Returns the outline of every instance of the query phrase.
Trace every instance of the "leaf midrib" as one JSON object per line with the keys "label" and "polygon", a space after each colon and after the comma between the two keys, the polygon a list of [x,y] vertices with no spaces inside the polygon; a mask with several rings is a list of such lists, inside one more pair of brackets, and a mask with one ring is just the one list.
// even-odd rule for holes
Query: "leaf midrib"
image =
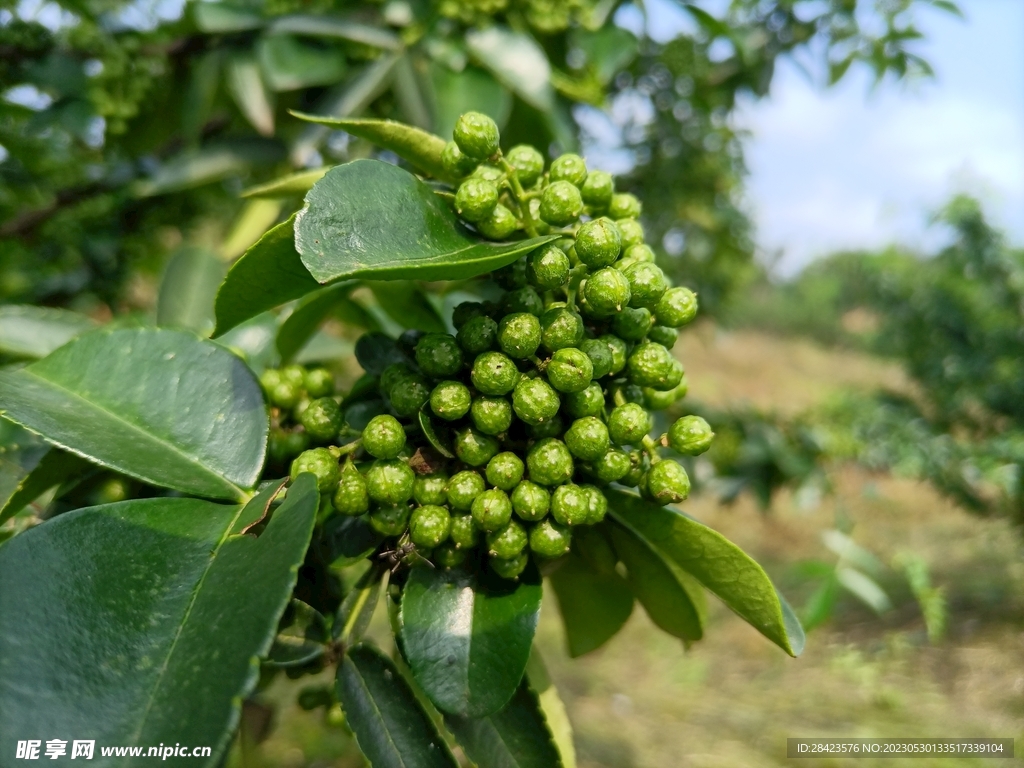
{"label": "leaf midrib", "polygon": [[388,742],[393,749],[394,753],[398,758],[402,767],[407,766],[397,744],[394,740],[383,716],[369,687],[365,682],[363,674],[355,662],[350,659],[357,676],[360,685],[365,692],[369,703],[380,722]]}

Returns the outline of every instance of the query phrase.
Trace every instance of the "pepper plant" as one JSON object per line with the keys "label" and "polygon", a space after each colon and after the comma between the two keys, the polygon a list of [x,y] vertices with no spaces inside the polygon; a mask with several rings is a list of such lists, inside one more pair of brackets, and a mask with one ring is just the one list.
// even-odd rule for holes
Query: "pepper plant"
{"label": "pepper plant", "polygon": [[[533,146],[501,147],[498,126],[481,112],[461,115],[451,142],[398,122],[314,118],[362,136],[403,158],[415,172],[370,158],[336,166],[311,185],[301,209],[273,228],[234,265],[217,291],[213,341],[179,329],[117,323],[73,336],[34,363],[0,370],[0,400],[9,430],[24,430],[8,457],[21,471],[0,512],[4,521],[47,492],[50,518],[38,524],[25,511],[0,552],[0,754],[14,754],[16,740],[86,735],[103,745],[208,744],[214,766],[232,739],[243,698],[280,669],[293,678],[336,666],[334,690],[303,693],[303,706],[339,705],[360,749],[372,766],[454,766],[453,744],[480,767],[574,765],[571,737],[534,645],[544,577],[552,583],[573,657],[598,649],[624,625],[638,600],[656,625],[687,644],[702,639],[709,591],[791,656],[802,651],[803,629],[760,566],[718,533],[671,506],[686,499],[691,484],[683,467],[661,451],[697,456],[714,438],[704,419],[687,414],[654,436],[652,412],[670,407],[687,393],[682,366],[669,350],[698,308],[695,294],[668,281],[644,240],[640,201],[572,153],[548,163]],[[422,306],[427,328],[408,328],[395,337],[369,329],[354,346],[362,376],[341,393],[330,370],[292,362],[328,316],[360,317],[351,294],[367,282]],[[395,641],[390,655],[363,637],[383,595]],[[426,281],[469,296],[444,317],[417,284]],[[126,499],[90,507],[74,500],[111,492],[111,480]],[[358,575],[346,592],[338,574]],[[269,337],[278,361],[259,347]]]}

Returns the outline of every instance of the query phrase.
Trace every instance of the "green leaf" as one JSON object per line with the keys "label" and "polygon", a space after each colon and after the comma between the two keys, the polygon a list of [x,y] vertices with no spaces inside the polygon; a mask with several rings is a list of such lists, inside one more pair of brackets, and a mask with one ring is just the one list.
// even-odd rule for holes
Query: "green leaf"
{"label": "green leaf", "polygon": [[197,495],[235,499],[255,484],[263,464],[269,425],[258,382],[242,360],[224,349],[184,331],[134,328],[96,331],[76,339],[43,359],[19,370],[0,371],[0,400],[6,417],[38,433],[51,443],[95,462],[155,485]]}
{"label": "green leaf", "polygon": [[341,641],[344,646],[351,646],[360,640],[368,628],[374,612],[379,601],[379,597],[387,570],[379,563],[370,566],[346,595],[337,613],[332,632],[334,639]]}
{"label": "green leaf", "polygon": [[601,84],[608,84],[616,74],[626,68],[638,55],[638,41],[635,35],[627,30],[617,26],[610,25],[593,32],[579,32],[573,36],[574,42],[586,55],[588,64],[592,66]]}
{"label": "green leaf", "polygon": [[492,72],[497,79],[530,105],[543,112],[551,110],[555,102],[555,95],[550,83],[551,67],[543,48],[528,34],[511,30],[505,27],[495,25],[481,29],[472,29],[466,33],[466,42],[470,53],[479,63]]}
{"label": "green leaf", "polygon": [[320,541],[322,560],[335,568],[342,568],[362,561],[378,547],[384,538],[369,525],[365,517],[336,516],[328,519],[324,526]]}
{"label": "green leaf", "polygon": [[646,540],[631,529],[613,525],[610,530],[615,549],[626,568],[631,589],[654,623],[666,632],[689,642],[701,640],[706,614],[706,602],[702,588],[689,574],[666,558]]}
{"label": "green leaf", "polygon": [[456,458],[453,447],[453,436],[451,428],[440,420],[433,417],[429,411],[429,402],[419,411],[418,420],[424,435],[432,446],[443,456],[450,459]]}
{"label": "green leaf", "polygon": [[354,734],[360,750],[373,768],[457,768],[458,764],[432,721],[416,699],[410,687],[394,664],[378,650],[367,645],[358,645],[348,652],[339,666],[337,676],[337,694],[348,723]]}
{"label": "green leaf", "polygon": [[758,564],[722,535],[672,508],[662,507],[621,491],[608,490],[610,515],[614,520],[643,538],[667,559],[684,569],[746,621],[789,654],[795,656],[802,652],[805,640],[804,633],[795,615]]}
{"label": "green leaf", "polygon": [[395,340],[382,333],[373,332],[362,335],[357,341],[355,347],[355,355],[360,365],[369,375],[378,376],[390,365],[396,363],[409,363],[408,359],[399,348]]}
{"label": "green leaf", "polygon": [[314,169],[301,171],[289,174],[264,184],[253,186],[242,191],[241,196],[247,198],[277,198],[305,194],[331,167],[323,167]]}
{"label": "green leaf", "polygon": [[0,525],[36,499],[46,491],[84,470],[88,463],[74,455],[52,447],[45,453],[34,467],[21,479],[13,493],[0,506]]}
{"label": "green leaf", "polygon": [[270,230],[258,241],[232,266],[218,291],[215,304],[217,326],[214,335],[219,336],[237,325],[266,311],[320,289],[321,285],[309,274],[294,247],[294,215]]}
{"label": "green leaf", "polygon": [[831,617],[839,596],[839,583],[833,571],[824,580],[808,599],[801,612],[801,621],[806,631],[810,631],[824,623]]}
{"label": "green leaf", "polygon": [[874,611],[880,614],[892,609],[892,604],[886,592],[869,576],[853,568],[846,566],[839,566],[836,570],[836,579],[842,587]]}
{"label": "green leaf", "polygon": [[223,238],[218,248],[218,254],[228,265],[239,258],[278,222],[283,208],[283,201],[276,199],[256,198],[246,200],[227,234]]}
{"label": "green leaf", "polygon": [[[279,329],[276,342],[277,348],[283,362],[289,362],[311,338],[325,320],[344,306],[349,320],[361,313],[365,316],[366,312],[347,297],[355,286],[351,281],[324,288],[305,298],[285,320]],[[365,322],[373,324],[372,319],[367,318]]]}
{"label": "green leaf", "polygon": [[428,332],[447,333],[448,328],[439,310],[431,301],[429,296],[414,282],[406,281],[391,281],[389,282],[371,282],[367,283],[377,303],[388,316],[405,329],[416,329]]}
{"label": "green leaf", "polygon": [[254,57],[248,54],[236,54],[227,61],[226,73],[228,90],[241,112],[253,127],[263,136],[272,136],[274,132],[274,110],[272,106],[257,63]]}
{"label": "green leaf", "polygon": [[305,665],[321,657],[326,651],[329,638],[325,617],[316,610],[300,600],[293,599],[287,609],[281,623],[281,627],[275,637],[267,658],[266,664],[271,667],[285,668]]}
{"label": "green leaf", "polygon": [[432,120],[425,98],[422,85],[414,63],[411,56],[406,52],[396,65],[393,92],[403,119],[408,124],[427,130],[432,127]]}
{"label": "green leaf", "polygon": [[273,34],[262,37],[257,48],[260,67],[267,85],[274,91],[290,91],[314,86],[331,85],[341,80],[347,69],[345,54],[339,49],[310,45],[291,35],[285,34]]}
{"label": "green leaf", "polygon": [[[211,758],[195,765],[215,766],[238,722],[241,701],[256,685],[259,672],[255,659],[269,650],[312,533],[319,497],[312,474],[300,475],[260,536],[232,532],[239,520],[253,515],[251,509],[184,498],[152,498],[77,510],[25,531],[0,547],[0,705],[0,746],[6,755],[25,734],[87,734],[99,744],[140,745],[187,743],[213,746]],[[97,765],[144,766],[153,759],[118,757],[116,761],[97,759]]]}
{"label": "green leaf", "polygon": [[81,334],[95,328],[97,324],[86,316],[66,310],[33,306],[10,305],[0,307],[0,354],[23,358],[41,358]]}
{"label": "green leaf", "polygon": [[12,497],[51,449],[41,438],[8,420],[0,418],[0,501],[6,509]]}
{"label": "green leaf", "polygon": [[218,287],[224,277],[227,266],[224,261],[205,249],[186,246],[175,252],[170,259],[161,282],[156,311],[157,324],[163,326],[173,326],[190,329],[204,336],[214,329],[214,303]]}
{"label": "green leaf", "polygon": [[569,655],[575,658],[597,649],[617,633],[627,621],[632,611],[634,600],[633,594],[625,580],[614,571],[602,573],[594,569],[574,550],[549,577],[556,594],[566,633]]}
{"label": "green leaf", "polygon": [[244,359],[250,368],[259,374],[276,362],[275,340],[278,327],[278,317],[270,312],[265,312],[237,326],[218,338],[215,342],[227,348]]}
{"label": "green leaf", "polygon": [[343,18],[323,15],[312,15],[295,14],[276,17],[270,27],[270,33],[290,33],[305,36],[335,38],[347,40],[390,51],[400,51],[403,47],[401,39],[392,32],[384,27],[365,24]]}
{"label": "green leaf", "polygon": [[348,277],[386,279],[455,280],[480,275],[510,263],[519,256],[555,239],[554,235],[508,243],[492,243],[479,240],[459,223],[453,211],[423,182],[401,168],[375,160],[360,160],[333,168],[309,191],[304,208],[296,215],[295,242],[304,264],[317,281],[324,283]]}
{"label": "green leaf", "polygon": [[524,678],[511,699],[500,711],[482,718],[472,718],[446,715],[444,719],[446,725],[474,764],[491,768],[563,768],[563,764],[540,706],[538,695]]}
{"label": "green leaf", "polygon": [[190,5],[191,10],[197,27],[200,31],[210,33],[226,33],[243,31],[260,28],[264,22],[259,13],[254,13],[251,9],[223,2],[199,2]]}
{"label": "green leaf", "polygon": [[271,163],[279,161],[282,156],[281,148],[277,143],[262,140],[256,141],[236,141],[194,150],[187,150],[169,160],[158,168],[150,178],[137,182],[131,189],[137,197],[147,197],[176,192],[208,184],[245,171],[254,163]]}
{"label": "green leaf", "polygon": [[322,364],[339,360],[351,356],[354,350],[354,344],[350,341],[328,333],[322,330],[315,332],[308,342],[295,354],[293,361],[297,364],[301,365]]}
{"label": "green leaf", "polygon": [[563,702],[551,680],[544,662],[536,646],[533,647],[526,671],[526,679],[533,690],[537,692],[540,707],[557,749],[564,768],[576,768],[577,762],[572,728]]}
{"label": "green leaf", "polygon": [[482,112],[495,120],[500,127],[506,123],[511,112],[513,100],[510,92],[493,78],[487,71],[474,66],[468,66],[457,72],[439,63],[432,63],[430,69],[430,80],[432,87],[434,122],[434,132],[441,137],[451,137],[457,120],[460,115],[470,110]]}
{"label": "green leaf", "polygon": [[292,111],[293,115],[302,120],[332,127],[366,140],[383,149],[390,150],[416,167],[430,175],[443,180],[452,180],[446,172],[441,161],[441,154],[445,145],[444,140],[424,130],[395,121],[369,119],[324,117]]}
{"label": "green leaf", "polygon": [[401,599],[400,613],[402,649],[417,682],[441,712],[467,717],[484,717],[500,710],[514,694],[521,680],[528,660],[540,610],[541,588],[539,576],[531,566],[517,582],[499,579],[490,572],[472,574],[459,569],[448,570],[420,567],[412,569]]}

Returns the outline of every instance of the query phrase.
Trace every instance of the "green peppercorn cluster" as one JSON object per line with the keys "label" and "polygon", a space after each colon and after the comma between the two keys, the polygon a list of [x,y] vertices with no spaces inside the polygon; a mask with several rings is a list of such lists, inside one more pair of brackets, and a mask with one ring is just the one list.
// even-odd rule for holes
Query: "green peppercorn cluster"
{"label": "green peppercorn cluster", "polygon": [[466,113],[458,121],[443,156],[447,171],[459,179],[452,205],[464,221],[486,238],[501,240],[552,234],[550,241],[490,275],[493,299],[460,303],[451,316],[455,334],[406,331],[395,348],[405,356],[385,367],[373,381],[384,406],[355,437],[321,371],[289,367],[265,373],[262,384],[278,413],[290,413],[295,426],[280,418],[271,437],[271,459],[291,461],[291,475],[311,470],[318,478],[327,514],[361,516],[397,550],[408,544],[437,567],[486,562],[500,576],[516,579],[532,556],[543,562],[568,553],[574,527],[600,523],[609,508],[603,488],[614,483],[634,488],[659,505],[685,500],[691,484],[682,465],[658,454],[663,446],[691,456],[707,451],[714,433],[700,416],[684,416],[658,439],[652,436],[652,412],[668,408],[687,393],[683,368],[671,352],[680,328],[695,318],[698,300],[688,288],[672,285],[644,240],[640,202],[631,194],[617,193],[611,175],[588,168],[580,156],[565,153],[548,165],[537,149],[520,145],[502,153],[497,125],[481,113]]}

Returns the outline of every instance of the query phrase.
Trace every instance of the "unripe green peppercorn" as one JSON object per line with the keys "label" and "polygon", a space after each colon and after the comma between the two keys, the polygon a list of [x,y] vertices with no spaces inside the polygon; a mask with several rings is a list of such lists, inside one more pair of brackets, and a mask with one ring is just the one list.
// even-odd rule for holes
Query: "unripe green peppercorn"
{"label": "unripe green peppercorn", "polygon": [[597,488],[591,485],[583,485],[582,488],[587,497],[588,505],[588,513],[585,525],[594,525],[601,522],[604,518],[608,510],[608,501],[604,494]]}
{"label": "unripe green peppercorn", "polygon": [[497,338],[497,323],[489,317],[480,315],[469,319],[459,328],[456,338],[462,349],[468,354],[474,356],[493,348]]}
{"label": "unripe green peppercorn", "polygon": [[279,373],[281,380],[292,384],[297,389],[301,390],[305,385],[305,380],[306,370],[301,366],[296,364],[292,364],[279,369]]}
{"label": "unripe green peppercorn", "polygon": [[391,389],[400,381],[414,375],[415,377],[416,373],[407,363],[392,363],[383,370],[379,378],[379,388],[381,393],[389,397]]}
{"label": "unripe green peppercorn", "polygon": [[434,549],[431,557],[433,563],[440,567],[448,569],[456,567],[460,565],[465,561],[467,556],[465,550],[458,549],[451,541],[443,543]]}
{"label": "unripe green peppercorn", "polygon": [[546,370],[546,375],[552,387],[560,392],[569,393],[582,391],[590,384],[593,374],[593,366],[588,356],[580,350],[575,348],[562,348],[554,352]]}
{"label": "unripe green peppercorn", "polygon": [[373,417],[367,424],[362,433],[363,448],[371,455],[380,459],[391,459],[396,458],[404,447],[406,442],[406,435],[403,427],[394,417],[385,414]]}
{"label": "unripe green peppercorn", "polygon": [[702,454],[710,447],[714,437],[714,433],[707,421],[697,415],[689,415],[680,418],[674,422],[668,433],[668,441],[671,448],[681,453],[694,456]]}
{"label": "unripe green peppercorn", "polygon": [[514,313],[528,313],[539,316],[544,312],[544,304],[542,298],[532,286],[522,288],[507,292],[503,297],[501,303],[502,314],[506,315]]}
{"label": "unripe green peppercorn", "polygon": [[516,580],[522,573],[528,564],[529,560],[527,553],[523,552],[511,559],[507,559],[496,557],[490,557],[487,562],[491,568],[498,576],[507,580]]}
{"label": "unripe green peppercorn", "polygon": [[480,532],[475,523],[471,514],[456,514],[451,516],[449,537],[456,547],[462,549],[471,549],[476,546],[479,541],[479,536]]}
{"label": "unripe green peppercorn", "polygon": [[492,240],[503,240],[507,238],[514,232],[518,225],[517,221],[513,213],[506,207],[499,202],[489,215],[474,224],[478,231],[485,237]]}
{"label": "unripe green peppercorn", "polygon": [[346,463],[341,471],[338,486],[334,493],[332,501],[334,508],[341,514],[349,516],[357,516],[368,511],[370,502],[365,479],[352,463]]}
{"label": "unripe green peppercorn", "polygon": [[527,264],[525,258],[521,258],[492,272],[491,277],[500,287],[510,291],[527,286]]}
{"label": "unripe green peppercorn", "polygon": [[307,394],[313,399],[331,396],[334,392],[335,386],[334,378],[330,371],[323,368],[316,368],[306,371],[304,379],[304,384]]}
{"label": "unripe green peppercorn", "polygon": [[541,324],[536,315],[523,312],[504,316],[498,326],[498,343],[504,353],[514,359],[525,359],[534,355],[541,342]]}
{"label": "unripe green peppercorn", "polygon": [[552,559],[563,556],[569,552],[571,544],[571,533],[570,529],[555,522],[550,519],[545,519],[531,529],[529,537],[529,547],[536,555],[543,558]]}
{"label": "unripe green peppercorn", "polygon": [[686,287],[676,287],[667,290],[655,306],[654,311],[659,324],[675,328],[680,327],[692,321],[696,314],[698,307],[696,295]]}
{"label": "unripe green peppercorn", "polygon": [[623,273],[628,281],[631,295],[630,306],[653,308],[669,288],[663,272],[657,265],[649,262],[638,262],[625,269]]}
{"label": "unripe green peppercorn", "polygon": [[659,504],[663,505],[681,502],[688,497],[690,489],[690,481],[684,468],[676,462],[669,460],[663,460],[651,466],[642,482],[649,498]]}
{"label": "unripe green peppercorn", "polygon": [[584,292],[589,305],[596,316],[608,316],[620,311],[631,302],[631,291],[628,279],[615,268],[607,267],[597,271],[586,279]]}
{"label": "unripe green peppercorn", "polygon": [[622,479],[631,470],[631,462],[628,454],[618,449],[611,449],[595,461],[592,466],[596,477],[602,482],[607,483],[616,482]]}
{"label": "unripe green peppercorn", "polygon": [[469,466],[483,466],[498,452],[499,446],[497,440],[493,437],[482,433],[475,429],[467,427],[457,432],[455,439],[455,452],[458,458]]}
{"label": "unripe green peppercorn", "polygon": [[621,246],[624,251],[626,251],[633,246],[643,244],[644,240],[644,231],[642,226],[636,219],[630,218],[619,220],[615,222],[620,234]]}
{"label": "unripe green peppercorn", "polygon": [[513,390],[519,378],[519,372],[514,362],[507,356],[499,352],[486,352],[477,356],[473,364],[471,372],[471,379],[474,387],[483,394],[494,396],[507,394]]}
{"label": "unripe green peppercorn", "polygon": [[629,487],[637,487],[645,477],[649,465],[646,452],[638,449],[632,451],[628,454],[630,461],[630,470],[618,481],[622,484]]}
{"label": "unripe green peppercorn", "polygon": [[562,407],[567,414],[575,419],[593,416],[598,416],[604,411],[605,399],[601,386],[596,383],[592,383],[578,392],[566,394],[562,399]]}
{"label": "unripe green peppercorn", "polygon": [[597,379],[607,375],[612,369],[614,363],[611,350],[605,342],[599,339],[586,339],[579,345],[579,349],[583,352],[590,358],[593,368],[592,379]]}
{"label": "unripe green peppercorn", "polygon": [[389,397],[392,407],[397,414],[403,418],[415,415],[429,399],[431,388],[427,381],[418,376],[408,376],[397,381],[391,388],[389,392]]}
{"label": "unripe green peppercorn", "polygon": [[463,153],[455,142],[451,141],[446,144],[442,152],[441,158],[443,167],[452,177],[461,178],[473,172],[477,165],[477,161]]}
{"label": "unripe green peppercorn", "polygon": [[462,352],[455,338],[448,334],[436,333],[429,333],[422,337],[416,345],[415,354],[417,364],[425,375],[438,379],[449,378],[458,374],[463,366],[463,357]]}
{"label": "unripe green peppercorn", "polygon": [[611,440],[618,445],[638,445],[650,431],[652,425],[650,416],[642,406],[635,403],[626,403],[613,409],[610,415],[608,425]]}
{"label": "unripe green peppercorn", "polygon": [[341,412],[337,403],[331,397],[323,397],[312,401],[303,411],[299,421],[311,438],[319,442],[325,442],[337,437],[343,421]]}
{"label": "unripe green peppercorn", "polygon": [[616,382],[609,387],[609,396],[613,402],[619,402],[619,394],[625,402],[638,404],[642,406],[646,403],[644,395],[643,388],[631,383],[625,382]]}
{"label": "unripe green peppercorn", "polygon": [[566,526],[572,526],[586,523],[589,513],[589,495],[579,486],[571,483],[557,487],[552,494],[551,505],[551,515],[558,524]]}
{"label": "unripe green peppercorn", "polygon": [[543,438],[536,443],[527,451],[527,467],[530,480],[535,483],[545,486],[555,486],[567,482],[573,476],[574,466],[571,454],[563,442],[555,438]]}
{"label": "unripe green peppercorn", "polygon": [[446,540],[449,536],[451,522],[450,513],[445,507],[433,505],[427,505],[416,508],[412,513],[409,522],[409,531],[411,542],[418,547],[433,548]]}
{"label": "unripe green peppercorn", "polygon": [[268,394],[268,397],[272,405],[282,409],[290,409],[296,405],[299,401],[301,393],[301,389],[289,381],[280,380]]}
{"label": "unripe green peppercorn", "polygon": [[561,416],[557,415],[547,421],[534,425],[527,425],[527,432],[529,437],[534,440],[538,440],[549,437],[560,437],[564,431],[564,425]]}
{"label": "unripe green peppercorn", "polygon": [[284,460],[296,457],[309,448],[309,437],[304,430],[286,431],[282,436],[282,444],[281,448]]}
{"label": "unripe green peppercorn", "polygon": [[471,471],[463,471],[456,474],[449,480],[447,490],[447,502],[452,509],[466,511],[470,510],[474,499],[485,490],[485,482],[478,472]]}
{"label": "unripe green peppercorn", "polygon": [[454,140],[463,154],[476,159],[485,159],[497,152],[499,147],[499,130],[493,119],[479,112],[470,111],[463,114],[457,119],[453,133]]}
{"label": "unripe green peppercorn", "polygon": [[635,218],[639,217],[641,210],[641,205],[639,200],[633,195],[629,193],[621,193],[613,195],[609,205],[609,214],[612,218],[617,219]]}
{"label": "unripe green peppercorn", "polygon": [[508,524],[512,515],[512,506],[508,496],[505,492],[499,489],[489,489],[478,495],[472,504],[471,511],[476,526],[487,533],[499,530]]}
{"label": "unripe green peppercorn", "polygon": [[532,252],[528,258],[527,267],[527,277],[534,287],[540,290],[552,290],[560,287],[565,284],[568,279],[571,265],[568,257],[562,250],[550,243]]}
{"label": "unripe green peppercorn", "polygon": [[683,381],[681,384],[667,391],[659,391],[648,387],[643,388],[644,404],[651,410],[655,411],[668,409],[671,406],[678,400],[685,396],[687,387]]}
{"label": "unripe green peppercorn", "polygon": [[405,461],[394,459],[377,459],[366,472],[366,479],[368,494],[373,501],[383,505],[391,505],[406,502],[412,498],[415,474]]}
{"label": "unripe green peppercorn", "polygon": [[430,404],[432,412],[443,419],[451,421],[461,418],[469,412],[472,401],[470,389],[460,382],[454,381],[442,381],[433,390],[430,397]]}
{"label": "unripe green peppercorn", "polygon": [[583,224],[580,228],[576,236],[575,250],[579,261],[591,269],[598,269],[612,265],[618,257],[621,249],[621,237],[619,229],[613,221],[603,217]]}
{"label": "unripe green peppercorn", "polygon": [[636,346],[630,355],[627,362],[627,372],[632,383],[642,387],[650,387],[660,391],[666,391],[672,389],[680,383],[682,372],[681,367],[675,365],[675,360],[667,349],[661,345],[653,342],[644,342]]}
{"label": "unripe green peppercorn", "polygon": [[544,169],[544,158],[538,150],[529,145],[517,145],[509,150],[505,157],[508,163],[516,170],[519,181],[525,187],[530,187],[539,179]]}
{"label": "unripe green peppercorn", "polygon": [[413,497],[417,504],[422,506],[433,505],[444,505],[447,501],[447,490],[448,478],[444,473],[426,475],[416,475],[413,487]]}
{"label": "unripe green peppercorn", "polygon": [[583,208],[583,202],[578,188],[569,182],[565,181],[555,181],[547,186],[542,193],[539,211],[543,221],[553,226],[567,226],[576,221],[582,212]]}
{"label": "unripe green peppercorn", "polygon": [[518,556],[526,547],[528,543],[528,537],[526,531],[521,524],[511,518],[507,525],[498,530],[488,533],[486,538],[489,554],[493,557],[508,559]]}
{"label": "unripe green peppercorn", "polygon": [[303,472],[311,472],[316,478],[318,490],[322,493],[331,492],[337,486],[340,476],[340,469],[337,461],[327,448],[315,448],[303,452],[292,462],[290,474],[293,481]]}
{"label": "unripe green peppercorn", "polygon": [[606,209],[610,205],[614,191],[614,180],[611,174],[601,171],[590,171],[587,176],[581,188],[581,195],[584,202],[596,210]]}
{"label": "unripe green peppercorn", "polygon": [[455,306],[452,315],[452,320],[453,326],[457,329],[461,329],[467,322],[473,318],[487,315],[483,302],[469,301],[465,301]]}
{"label": "unripe green peppercorn", "polygon": [[399,536],[405,531],[408,525],[410,511],[408,505],[403,503],[379,507],[369,513],[369,522],[372,528],[382,535],[387,536]]}
{"label": "unripe green peppercorn", "polygon": [[463,219],[470,222],[479,222],[491,215],[498,203],[499,194],[497,186],[494,182],[472,177],[460,184],[455,196],[455,204],[456,210]]}
{"label": "unripe green peppercorn", "polygon": [[480,163],[474,170],[471,175],[476,178],[496,183],[500,183],[505,177],[504,171],[496,166],[485,163]]}
{"label": "unripe green peppercorn", "polygon": [[648,338],[652,341],[660,344],[670,349],[674,346],[678,338],[678,332],[675,328],[659,325],[654,325],[648,333]]}
{"label": "unripe green peppercorn", "polygon": [[585,416],[574,421],[565,434],[564,441],[570,452],[575,456],[585,461],[595,461],[603,457],[610,447],[610,440],[608,428],[599,418],[592,416]]}
{"label": "unripe green peppercorn", "polygon": [[269,396],[274,389],[281,383],[282,380],[279,369],[268,368],[259,377],[260,384],[265,393]]}
{"label": "unripe green peppercorn", "polygon": [[540,317],[542,332],[542,345],[548,350],[553,352],[566,347],[575,347],[582,341],[584,333],[584,325],[581,316],[564,306],[553,306],[543,313]]}
{"label": "unripe green peppercorn", "polygon": [[577,187],[581,186],[587,178],[587,171],[585,161],[578,154],[566,153],[555,159],[552,163],[549,172],[549,178],[552,182],[561,181],[566,181]]}
{"label": "unripe green peppercorn", "polygon": [[548,514],[550,503],[550,494],[545,488],[528,480],[524,480],[518,484],[512,493],[510,499],[516,514],[522,519],[528,521],[535,521],[540,520]]}
{"label": "unripe green peppercorn", "polygon": [[496,397],[478,396],[473,402],[471,409],[471,416],[475,427],[481,432],[488,435],[498,435],[505,432],[511,426],[513,413],[512,405],[506,398]]}
{"label": "unripe green peppercorn", "polygon": [[506,492],[512,491],[522,480],[525,468],[523,461],[515,453],[507,451],[496,455],[488,462],[485,473],[487,481],[492,485]]}
{"label": "unripe green peppercorn", "polygon": [[628,260],[634,263],[639,262],[650,262],[652,263],[656,261],[656,256],[652,248],[645,243],[638,243],[629,246],[628,248],[624,248],[623,259]]}
{"label": "unripe green peppercorn", "polygon": [[645,308],[638,308],[626,307],[620,312],[613,316],[612,323],[613,332],[623,339],[631,341],[638,341],[644,338],[653,325],[653,318],[650,311]]}
{"label": "unripe green peppercorn", "polygon": [[540,424],[553,418],[558,412],[560,405],[560,399],[557,393],[547,382],[540,378],[522,378],[514,388],[512,400],[512,406],[517,416],[527,424]]}
{"label": "unripe green peppercorn", "polygon": [[607,375],[613,375],[618,373],[624,369],[627,361],[627,355],[628,349],[625,341],[621,338],[612,334],[604,334],[598,338],[607,344],[612,356],[612,366]]}

